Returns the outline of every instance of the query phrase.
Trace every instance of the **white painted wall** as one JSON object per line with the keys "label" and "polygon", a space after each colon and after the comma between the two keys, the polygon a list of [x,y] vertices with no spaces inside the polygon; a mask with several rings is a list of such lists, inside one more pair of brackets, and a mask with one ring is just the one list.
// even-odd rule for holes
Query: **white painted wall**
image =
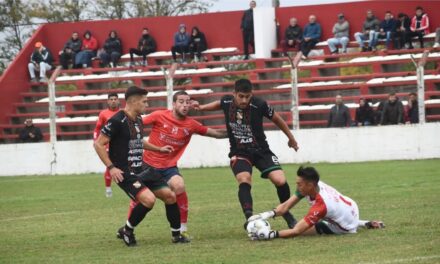
{"label": "white painted wall", "polygon": [[[440,158],[440,123],[428,123],[424,125],[409,125],[357,128],[305,129],[294,132],[300,147],[297,153],[287,147],[287,138],[279,131],[270,131],[266,133],[272,150],[280,159],[281,163],[326,162],[349,162],[383,160],[410,159]],[[0,145],[1,176],[49,174],[52,158],[51,145],[47,143],[31,143],[27,144],[14,144]],[[57,143],[57,160],[56,173],[61,174],[70,174],[96,172],[102,172],[104,167],[94,151],[91,140],[84,141],[63,141]],[[229,166],[229,161],[227,157],[229,146],[227,139],[218,140],[199,136],[194,136],[180,162],[179,167],[194,167]]]}
{"label": "white painted wall", "polygon": [[255,54],[256,58],[271,58],[271,50],[275,49],[277,45],[276,40],[276,35],[275,12],[275,8],[269,7],[257,7],[253,10],[254,22],[254,26]]}

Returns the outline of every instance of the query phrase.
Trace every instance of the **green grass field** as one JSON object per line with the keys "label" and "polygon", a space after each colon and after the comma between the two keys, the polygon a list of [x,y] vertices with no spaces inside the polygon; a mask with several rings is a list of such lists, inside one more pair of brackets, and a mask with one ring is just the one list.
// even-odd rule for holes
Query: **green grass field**
{"label": "green grass field", "polygon": [[[243,217],[238,203],[236,183],[228,168],[208,168],[183,170],[190,202],[190,230],[193,240],[190,244],[171,244],[168,224],[165,217],[163,203],[158,201],[154,209],[136,230],[138,247],[127,248],[122,241],[115,238],[115,232],[125,221],[129,198],[115,185],[114,196],[109,199],[104,196],[104,182],[101,175],[0,177],[0,263],[251,263],[440,263],[440,160],[423,160],[419,161],[401,161],[336,164],[315,164],[316,168],[320,171],[322,180],[335,187],[341,192],[357,201],[362,219],[382,219],[388,226],[382,230],[361,230],[355,235],[335,236],[303,237],[287,240],[279,239],[272,241],[249,241],[243,227]],[[271,209],[278,203],[275,188],[267,181],[254,176],[253,190],[255,212]],[[292,190],[297,165],[284,165]],[[302,217],[309,206],[303,200],[298,208],[292,211],[297,218]],[[285,222],[280,218],[270,221],[275,229],[285,228]]]}

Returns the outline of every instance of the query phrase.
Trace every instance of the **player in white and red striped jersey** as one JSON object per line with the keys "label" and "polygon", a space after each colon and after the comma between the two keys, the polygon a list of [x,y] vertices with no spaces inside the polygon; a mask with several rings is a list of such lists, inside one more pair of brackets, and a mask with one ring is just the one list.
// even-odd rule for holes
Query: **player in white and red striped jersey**
{"label": "player in white and red striped jersey", "polygon": [[356,233],[358,227],[377,228],[385,227],[382,221],[369,221],[359,220],[359,210],[355,201],[348,197],[343,195],[334,188],[327,184],[321,181],[318,172],[312,167],[300,167],[297,172],[297,177],[296,181],[297,189],[296,193],[290,199],[276,207],[274,210],[252,216],[249,221],[260,219],[266,219],[277,216],[282,215],[297,204],[302,198],[306,198],[311,206],[306,216],[292,229],[278,231],[272,230],[263,230],[259,233],[249,234],[253,239],[266,239],[294,237],[301,235],[330,234],[341,234]]}

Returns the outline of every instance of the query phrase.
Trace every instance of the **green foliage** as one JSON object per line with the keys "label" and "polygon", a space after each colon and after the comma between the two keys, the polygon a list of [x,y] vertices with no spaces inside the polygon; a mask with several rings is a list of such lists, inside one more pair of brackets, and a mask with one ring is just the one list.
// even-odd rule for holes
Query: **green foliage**
{"label": "green foliage", "polygon": [[56,91],[73,91],[77,90],[77,87],[73,84],[56,84],[56,88],[55,86]]}
{"label": "green foliage", "polygon": [[30,12],[30,16],[42,19],[49,22],[78,21],[88,19],[88,14],[86,14],[86,10],[90,2],[85,0],[47,0],[45,1],[38,1],[32,2],[32,11]]}
{"label": "green foliage", "polygon": [[[102,174],[54,176],[0,177],[0,237],[0,263],[232,263],[351,263],[438,263],[440,259],[438,252],[440,245],[440,204],[438,199],[440,190],[440,159],[432,160],[329,164],[313,164],[321,174],[321,179],[356,201],[360,209],[361,219],[381,219],[388,226],[382,230],[361,230],[355,235],[301,237],[293,239],[280,239],[266,242],[250,241],[243,229],[244,219],[237,198],[237,184],[229,168],[182,169],[190,202],[189,230],[193,240],[190,244],[177,245],[170,243],[170,232],[162,201],[158,200],[154,208],[136,229],[137,248],[127,248],[115,235],[116,230],[125,223],[129,199],[114,183],[114,197],[105,199]],[[261,179],[255,171],[252,189],[255,213],[272,209],[278,202],[275,189],[270,181]],[[299,165],[286,165],[282,166],[293,191],[295,184],[294,175]],[[291,212],[299,219],[305,215],[309,207],[306,201],[301,201]],[[281,216],[269,221],[274,229],[283,229],[287,227]]]}

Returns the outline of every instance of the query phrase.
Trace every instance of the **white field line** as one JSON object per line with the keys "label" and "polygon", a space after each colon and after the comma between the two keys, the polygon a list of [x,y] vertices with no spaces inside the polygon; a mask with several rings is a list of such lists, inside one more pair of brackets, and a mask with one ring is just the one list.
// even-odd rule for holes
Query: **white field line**
{"label": "white field line", "polygon": [[435,259],[440,259],[440,255],[433,255],[429,256],[418,256],[410,258],[405,258],[389,260],[376,262],[361,262],[358,264],[385,264],[404,263],[408,263],[422,261],[430,260]]}
{"label": "white field line", "polygon": [[25,220],[42,217],[48,217],[62,215],[66,215],[76,213],[76,211],[69,211],[67,212],[48,213],[46,214],[38,214],[26,216],[18,217],[14,217],[10,218],[0,219],[0,222],[4,222],[21,220]]}

